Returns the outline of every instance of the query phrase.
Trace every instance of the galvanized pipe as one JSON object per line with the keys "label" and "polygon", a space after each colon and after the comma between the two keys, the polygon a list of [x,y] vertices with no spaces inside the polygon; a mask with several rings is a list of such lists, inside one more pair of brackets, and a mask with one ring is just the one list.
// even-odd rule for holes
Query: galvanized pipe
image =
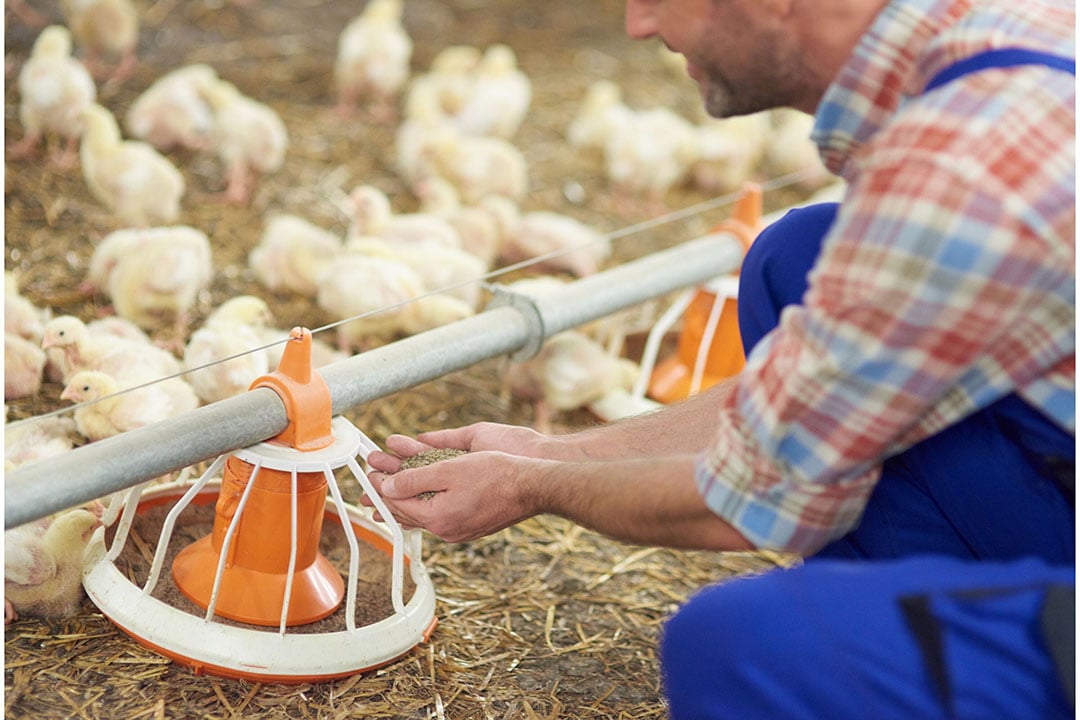
{"label": "galvanized pipe", "polygon": [[[334,414],[465,368],[486,359],[510,353],[528,357],[549,336],[676,290],[699,284],[736,269],[742,257],[742,244],[731,234],[719,233],[692,240],[572,283],[543,300],[501,296],[484,313],[365,352],[319,369],[330,390]],[[139,429],[126,432],[14,470],[5,478],[5,528],[14,527],[273,437],[289,424],[281,398],[270,388],[257,389]]]}

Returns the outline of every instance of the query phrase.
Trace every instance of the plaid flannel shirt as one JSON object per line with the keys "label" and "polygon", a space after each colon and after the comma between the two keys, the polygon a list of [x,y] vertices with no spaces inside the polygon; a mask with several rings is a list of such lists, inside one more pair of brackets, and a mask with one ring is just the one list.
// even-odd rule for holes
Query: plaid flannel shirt
{"label": "plaid flannel shirt", "polygon": [[1075,431],[1075,77],[1037,65],[979,71],[924,94],[923,89],[938,71],[990,47],[1023,47],[1071,57],[1074,49],[1075,8],[1070,0],[893,0],[878,16],[828,90],[817,110],[814,137],[829,168],[848,181],[848,191],[812,272],[803,305],[785,308],[778,327],[755,347],[721,416],[716,440],[699,459],[695,479],[708,506],[759,546],[810,553],[855,527],[879,475],[882,461],[1015,390],[1066,429]]}

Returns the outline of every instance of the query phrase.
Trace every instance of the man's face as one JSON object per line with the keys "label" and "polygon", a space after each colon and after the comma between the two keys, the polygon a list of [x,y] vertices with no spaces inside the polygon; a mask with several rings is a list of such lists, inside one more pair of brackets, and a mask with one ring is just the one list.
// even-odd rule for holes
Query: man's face
{"label": "man's face", "polygon": [[766,4],[756,0],[628,0],[626,7],[626,29],[630,36],[639,39],[657,36],[672,50],[685,56],[688,74],[699,84],[706,110],[716,117],[748,114],[775,107],[793,104],[806,83],[801,62],[794,54],[794,47],[782,23],[767,11]]}

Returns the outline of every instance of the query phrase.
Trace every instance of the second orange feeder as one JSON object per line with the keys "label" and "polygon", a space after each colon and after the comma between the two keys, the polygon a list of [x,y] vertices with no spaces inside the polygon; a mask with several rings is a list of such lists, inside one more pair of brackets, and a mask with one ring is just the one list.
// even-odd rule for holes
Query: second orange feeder
{"label": "second orange feeder", "polygon": [[[737,304],[737,277],[721,278],[715,285],[698,288],[685,311],[675,353],[658,363],[649,379],[648,396],[665,404],[680,401],[739,372],[746,363],[738,325]],[[731,218],[717,225],[713,232],[728,232],[738,237],[747,249],[761,229],[762,194],[759,185],[747,184]]]}

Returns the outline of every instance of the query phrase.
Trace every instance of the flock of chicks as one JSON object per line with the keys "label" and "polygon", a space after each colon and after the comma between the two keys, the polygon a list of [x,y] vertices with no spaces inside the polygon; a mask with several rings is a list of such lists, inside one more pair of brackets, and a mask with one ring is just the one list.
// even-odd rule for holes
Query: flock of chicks
{"label": "flock of chicks", "polygon": [[[22,139],[6,149],[12,161],[30,157],[47,144],[50,162],[61,172],[78,166],[90,195],[106,209],[119,227],[96,243],[82,289],[108,300],[115,314],[87,321],[41,308],[19,294],[17,276],[5,274],[5,399],[32,396],[46,379],[64,384],[61,398],[76,404],[72,418],[52,416],[20,423],[4,433],[7,469],[73,448],[73,435],[92,442],[246,391],[252,380],[274,368],[288,330],[275,327],[268,302],[249,294],[222,302],[191,332],[190,312],[214,279],[213,244],[206,232],[177,222],[185,199],[185,179],[169,155],[175,149],[215,155],[221,166],[224,203],[248,204],[260,176],[282,168],[289,142],[288,128],[271,107],[242,93],[207,64],[185,65],[155,80],[122,114],[99,103],[95,82],[124,83],[134,68],[138,18],[129,0],[63,0],[65,23],[43,28],[18,76]],[[545,274],[513,284],[520,293],[543,293],[569,278],[598,272],[611,253],[609,237],[575,218],[552,211],[521,208],[529,189],[526,159],[512,141],[531,106],[531,84],[508,45],[447,47],[435,56],[427,73],[411,74],[412,42],[402,23],[402,0],[371,0],[340,35],[333,77],[339,112],[346,116],[362,106],[372,123],[396,123],[393,167],[420,204],[417,212],[395,212],[390,198],[373,184],[361,184],[339,200],[349,225],[343,237],[297,215],[280,213],[267,217],[260,240],[248,256],[250,272],[268,292],[303,295],[338,321],[336,346],[316,341],[316,367],[393,339],[467,317],[482,307],[482,284],[495,269],[520,264]],[[815,165],[808,152],[806,115],[763,115],[738,120],[690,122],[665,109],[634,110],[623,103],[619,87],[603,79],[592,86],[566,129],[570,145],[597,154],[615,193],[660,202],[673,184],[690,181],[713,193],[733,191],[766,160],[776,174]],[[90,530],[114,513],[97,503],[8,532],[5,553],[5,589],[9,622],[16,611],[62,617],[76,608],[78,556]],[[553,411],[580,408],[611,389],[632,387],[638,368],[584,329],[554,337],[535,360],[514,367],[506,379],[515,392],[539,400],[539,423]],[[181,343],[163,348],[148,333],[171,322]]]}

